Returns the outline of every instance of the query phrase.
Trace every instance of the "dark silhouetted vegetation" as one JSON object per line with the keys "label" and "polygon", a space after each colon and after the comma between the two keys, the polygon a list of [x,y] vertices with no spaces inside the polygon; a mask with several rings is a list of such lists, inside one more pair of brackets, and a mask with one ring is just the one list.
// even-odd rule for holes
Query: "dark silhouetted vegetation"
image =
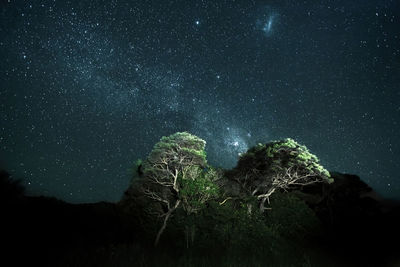
{"label": "dark silhouetted vegetation", "polygon": [[7,172],[0,171],[2,220],[3,266],[19,265],[58,266],[390,266],[395,266],[400,260],[396,243],[399,239],[400,211],[398,204],[379,198],[375,192],[357,176],[327,171],[305,147],[291,139],[256,145],[241,156],[236,167],[231,170],[215,169],[206,162],[205,141],[188,133],[177,133],[160,140],[145,160],[136,162],[131,183],[120,202],[116,203],[70,204],[53,198],[26,196],[20,183],[10,178]]}

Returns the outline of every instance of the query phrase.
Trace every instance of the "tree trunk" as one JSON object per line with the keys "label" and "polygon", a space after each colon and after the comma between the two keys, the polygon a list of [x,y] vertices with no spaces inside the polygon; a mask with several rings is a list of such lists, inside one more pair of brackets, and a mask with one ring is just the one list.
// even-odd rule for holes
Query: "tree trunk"
{"label": "tree trunk", "polygon": [[252,204],[247,204],[247,209],[248,215],[251,215],[252,213]]}
{"label": "tree trunk", "polygon": [[187,225],[185,228],[185,235],[186,247],[188,250],[189,246],[189,230]]}
{"label": "tree trunk", "polygon": [[157,246],[159,242],[161,235],[164,231],[167,225],[167,222],[173,211],[177,209],[180,204],[181,200],[177,200],[174,206],[174,207],[169,210],[168,211],[165,216],[162,227],[160,229],[157,234],[154,244],[154,246]]}

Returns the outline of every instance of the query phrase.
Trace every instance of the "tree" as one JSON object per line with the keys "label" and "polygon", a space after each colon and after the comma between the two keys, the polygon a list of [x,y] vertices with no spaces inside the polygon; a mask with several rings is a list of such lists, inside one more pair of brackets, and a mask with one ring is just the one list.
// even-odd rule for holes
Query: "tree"
{"label": "tree", "polygon": [[162,137],[141,166],[142,178],[141,193],[157,205],[149,205],[150,213],[156,217],[163,218],[161,226],[157,233],[154,244],[157,245],[163,232],[165,231],[169,219],[178,208],[183,208],[187,215],[197,213],[205,204],[210,199],[218,195],[218,189],[213,182],[215,174],[212,168],[207,167],[206,154],[204,149],[206,142],[199,138],[186,132],[180,132],[166,137]]}
{"label": "tree", "polygon": [[[246,193],[257,198],[260,202],[259,206],[260,212],[264,212],[265,208],[265,202],[270,202],[269,199],[272,194],[278,190],[285,191],[302,187],[319,182],[332,182],[329,172],[319,164],[319,160],[315,155],[311,154],[305,146],[299,144],[292,139],[289,138],[281,141],[277,141],[266,144],[260,144],[250,149],[242,155],[234,172],[233,178],[239,183]],[[250,207],[249,212],[252,212]]]}

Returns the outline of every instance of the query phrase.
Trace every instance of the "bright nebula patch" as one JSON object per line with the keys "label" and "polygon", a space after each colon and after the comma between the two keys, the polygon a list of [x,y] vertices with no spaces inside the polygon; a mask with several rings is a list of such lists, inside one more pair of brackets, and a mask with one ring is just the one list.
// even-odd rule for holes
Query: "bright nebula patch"
{"label": "bright nebula patch", "polygon": [[242,136],[241,138],[242,135],[238,129],[230,129],[226,135],[225,137],[225,141],[224,143],[227,151],[235,158],[248,150],[248,145],[246,141]]}
{"label": "bright nebula patch", "polygon": [[256,26],[256,30],[259,31],[263,32],[264,36],[269,37],[273,34],[276,27],[277,22],[278,18],[278,13],[274,10],[268,7],[265,7],[264,9],[259,12],[261,13],[257,15]]}
{"label": "bright nebula patch", "polygon": [[262,31],[266,34],[270,34],[270,31],[271,33],[274,17],[272,16],[270,16],[268,20],[264,23],[264,28],[263,26]]}

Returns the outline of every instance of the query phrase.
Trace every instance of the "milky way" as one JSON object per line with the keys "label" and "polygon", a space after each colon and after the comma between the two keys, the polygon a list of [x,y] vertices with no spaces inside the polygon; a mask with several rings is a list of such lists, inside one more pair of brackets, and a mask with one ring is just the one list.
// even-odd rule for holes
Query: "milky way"
{"label": "milky way", "polygon": [[291,137],[310,148],[328,169],[358,174],[384,196],[395,197],[400,195],[398,177],[400,144],[398,140],[400,109],[400,67],[399,4],[386,0],[377,0],[360,3],[319,1],[308,3],[292,1],[256,1],[236,3],[232,1],[10,1],[1,4],[0,43],[1,106],[0,165],[23,181],[29,194],[45,194],[76,202],[120,199],[130,180],[130,170],[136,158],[144,158],[161,137],[179,131],[189,131],[207,141],[206,149],[209,163],[229,169],[234,166],[239,154],[257,143]]}

